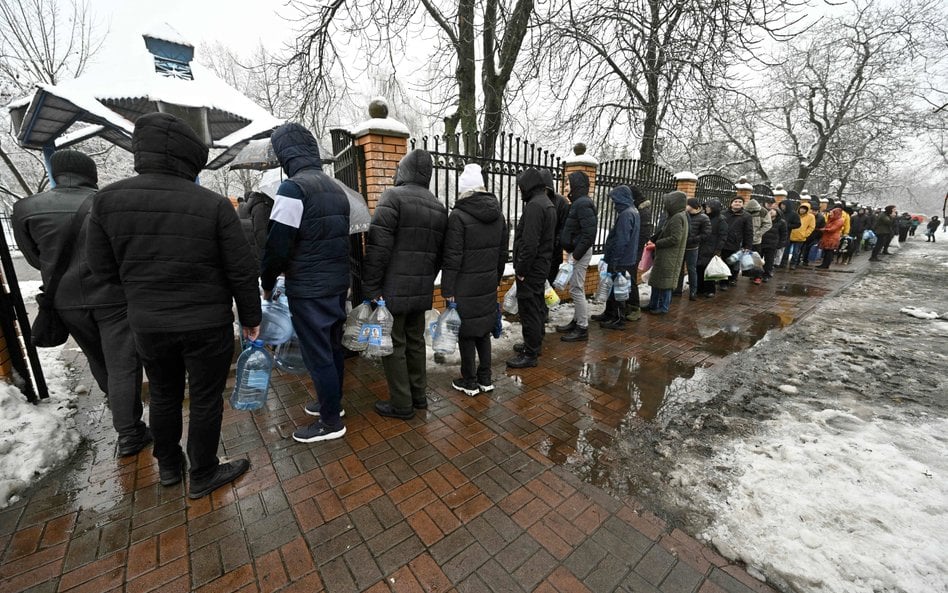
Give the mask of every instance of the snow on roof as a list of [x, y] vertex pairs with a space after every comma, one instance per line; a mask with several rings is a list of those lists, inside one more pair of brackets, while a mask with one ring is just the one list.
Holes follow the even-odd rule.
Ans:
[[141, 35], [160, 40], [167, 41], [189, 47], [195, 47], [187, 40], [175, 29], [168, 22], [161, 22], [159, 23], [154, 23], [145, 30]]

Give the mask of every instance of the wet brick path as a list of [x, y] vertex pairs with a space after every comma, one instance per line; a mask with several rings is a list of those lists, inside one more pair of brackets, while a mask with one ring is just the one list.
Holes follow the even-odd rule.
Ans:
[[[430, 408], [409, 421], [380, 418], [370, 410], [375, 399], [387, 393], [380, 365], [358, 358], [347, 360], [345, 403], [348, 433], [343, 440], [306, 446], [288, 438], [294, 428], [309, 421], [302, 408], [313, 390], [309, 380], [276, 372], [267, 408], [251, 414], [226, 408], [221, 449], [226, 457], [249, 457], [253, 468], [235, 484], [195, 502], [186, 498], [184, 486], [161, 488], [150, 449], [129, 460], [115, 458], [115, 442], [97, 390], [80, 400], [79, 428], [87, 439], [68, 467], [43, 480], [15, 504], [0, 513], [0, 592], [291, 592], [583, 592], [746, 593], [772, 590], [678, 529], [673, 529], [634, 500], [615, 498], [573, 476], [558, 463], [578, 450], [608, 446], [622, 420], [632, 413], [648, 419], [660, 405], [664, 386], [696, 366], [712, 366], [730, 352], [752, 345], [770, 327], [784, 326], [817, 307], [822, 298], [855, 279], [860, 273], [801, 271], [781, 273], [772, 283], [758, 287], [746, 282], [710, 301], [675, 301], [669, 316], [646, 316], [622, 332], [591, 329], [589, 343], [565, 344], [548, 334], [540, 368], [506, 373], [502, 361], [511, 353], [495, 349], [495, 391], [472, 399], [449, 388], [457, 368], [429, 371]], [[635, 398], [626, 384], [597, 381], [615, 360], [639, 359]], [[738, 329], [704, 340], [702, 330], [714, 324]]]

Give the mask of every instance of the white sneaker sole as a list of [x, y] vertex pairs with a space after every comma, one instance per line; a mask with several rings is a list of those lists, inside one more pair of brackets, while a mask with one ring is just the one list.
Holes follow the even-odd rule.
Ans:
[[341, 430], [308, 438], [300, 438], [295, 432], [293, 435], [293, 439], [299, 442], [306, 443], [310, 443], [329, 440], [340, 438], [346, 434], [346, 427], [344, 426]]
[[494, 385], [482, 385], [478, 385], [480, 393], [485, 393], [490, 392], [494, 390]]
[[481, 391], [478, 389], [471, 389], [460, 387], [452, 382], [452, 388], [465, 394], [472, 397], [478, 395]]
[[[304, 411], [309, 415], [316, 417], [320, 417], [320, 412], [312, 412], [309, 410], [304, 406]], [[340, 411], [340, 417], [345, 417], [345, 410], [343, 409], [341, 410]]]

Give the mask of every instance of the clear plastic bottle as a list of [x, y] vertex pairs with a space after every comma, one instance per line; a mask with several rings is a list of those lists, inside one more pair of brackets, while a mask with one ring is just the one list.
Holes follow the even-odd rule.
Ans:
[[284, 303], [277, 300], [271, 301], [263, 301], [261, 306], [262, 312], [262, 317], [258, 339], [267, 344], [276, 345], [282, 344], [290, 339], [293, 333], [293, 327], [289, 307]]
[[560, 265], [556, 276], [553, 283], [553, 288], [557, 290], [563, 290], [568, 286], [573, 270], [573, 264], [568, 261]]
[[503, 311], [515, 316], [518, 312], [517, 289], [516, 281], [514, 281], [510, 289], [505, 294], [503, 301]]
[[286, 342], [276, 348], [274, 358], [274, 364], [283, 371], [294, 374], [300, 374], [306, 372], [306, 370], [298, 337], [294, 330], [292, 337]]
[[629, 299], [631, 282], [630, 279], [626, 273], [617, 274], [613, 282], [613, 292], [615, 300], [619, 302], [624, 302]]
[[457, 306], [455, 302], [449, 302], [448, 307], [439, 317], [437, 323], [437, 332], [433, 338], [433, 349], [435, 353], [442, 354], [453, 354], [457, 346], [458, 336], [461, 323], [461, 319], [457, 311]]
[[359, 340], [367, 343], [363, 354], [368, 357], [383, 357], [393, 353], [393, 346], [391, 336], [393, 321], [392, 315], [386, 307], [384, 299], [379, 298], [375, 309], [368, 320], [363, 324]]
[[344, 328], [344, 332], [342, 342], [344, 347], [352, 351], [360, 352], [366, 349], [367, 341], [360, 341], [363, 324], [372, 316], [372, 309], [368, 300], [364, 300], [363, 303], [353, 309], [348, 316]]
[[236, 382], [230, 400], [231, 406], [237, 410], [256, 410], [261, 408], [266, 401], [272, 369], [273, 359], [270, 353], [265, 349], [263, 341], [257, 340], [251, 342], [251, 346], [242, 352], [237, 361]]
[[611, 274], [605, 273], [600, 276], [599, 283], [595, 297], [595, 300], [599, 302], [606, 302], [613, 287], [613, 280]]

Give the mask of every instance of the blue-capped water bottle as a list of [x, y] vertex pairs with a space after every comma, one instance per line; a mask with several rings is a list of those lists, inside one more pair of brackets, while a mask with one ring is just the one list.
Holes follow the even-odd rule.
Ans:
[[356, 307], [348, 314], [344, 329], [342, 342], [343, 346], [349, 350], [359, 352], [363, 351], [367, 346], [367, 341], [361, 341], [362, 329], [363, 325], [372, 316], [372, 310], [369, 300], [364, 300], [360, 305]]
[[263, 340], [253, 340], [250, 346], [242, 352], [237, 361], [236, 382], [230, 400], [232, 407], [237, 410], [256, 410], [261, 408], [266, 401], [273, 364], [273, 359], [270, 353], [265, 349]]
[[385, 305], [385, 300], [380, 297], [377, 301], [377, 306], [370, 317], [363, 325], [359, 340], [366, 343], [366, 348], [362, 353], [367, 357], [383, 357], [392, 354], [394, 350], [391, 337], [394, 318]]
[[461, 321], [461, 319], [457, 311], [457, 306], [455, 302], [449, 302], [448, 307], [439, 317], [437, 321], [437, 333], [433, 334], [433, 340], [432, 345], [435, 353], [444, 354], [452, 354], [456, 349]]

